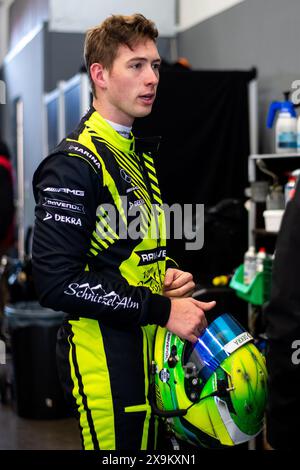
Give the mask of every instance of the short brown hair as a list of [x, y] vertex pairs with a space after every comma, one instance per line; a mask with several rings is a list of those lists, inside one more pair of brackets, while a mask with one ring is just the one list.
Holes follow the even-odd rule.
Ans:
[[87, 70], [90, 80], [93, 93], [95, 96], [95, 87], [90, 74], [90, 66], [94, 63], [101, 63], [107, 70], [111, 69], [120, 45], [127, 45], [130, 49], [141, 39], [150, 39], [155, 42], [158, 36], [158, 32], [156, 26], [152, 21], [147, 19], [141, 14], [134, 14], [129, 16], [117, 15], [112, 15], [105, 20], [99, 25], [88, 30], [86, 34], [84, 49], [84, 57]]

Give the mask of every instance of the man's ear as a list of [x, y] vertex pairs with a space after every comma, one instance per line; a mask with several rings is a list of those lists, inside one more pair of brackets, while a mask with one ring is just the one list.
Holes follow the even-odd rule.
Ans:
[[105, 89], [107, 84], [106, 80], [107, 76], [107, 71], [103, 66], [102, 64], [98, 63], [93, 63], [90, 67], [90, 74], [93, 81], [95, 85], [95, 87], [98, 87], [102, 89]]

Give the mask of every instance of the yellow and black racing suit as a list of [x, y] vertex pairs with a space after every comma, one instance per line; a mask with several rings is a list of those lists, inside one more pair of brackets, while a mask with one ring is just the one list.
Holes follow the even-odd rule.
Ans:
[[92, 107], [81, 121], [77, 129], [65, 139], [39, 166], [34, 175], [33, 185], [36, 202], [36, 216], [33, 244], [33, 269], [36, 288], [42, 305], [66, 312], [66, 318], [58, 334], [57, 350], [59, 374], [66, 393], [71, 396], [78, 412], [84, 449], [149, 449], [155, 446], [155, 425], [148, 399], [149, 365], [152, 355], [153, 338], [156, 325], [165, 325], [170, 315], [170, 300], [161, 295], [166, 266], [166, 248], [164, 216], [161, 206], [162, 202], [153, 160], [153, 152], [157, 147], [157, 139], [135, 139], [132, 135], [127, 139], [118, 134]]

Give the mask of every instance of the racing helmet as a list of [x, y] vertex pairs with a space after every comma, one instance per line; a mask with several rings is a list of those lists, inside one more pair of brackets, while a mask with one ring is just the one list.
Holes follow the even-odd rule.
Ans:
[[231, 315], [226, 313], [218, 317], [207, 327], [194, 344], [180, 338], [163, 327], [158, 327], [155, 342], [153, 369], [155, 393], [155, 408], [158, 414], [165, 416], [174, 434], [180, 439], [201, 447], [218, 448], [247, 442], [261, 432], [263, 425], [267, 386], [267, 374], [264, 357], [253, 343], [253, 338]]

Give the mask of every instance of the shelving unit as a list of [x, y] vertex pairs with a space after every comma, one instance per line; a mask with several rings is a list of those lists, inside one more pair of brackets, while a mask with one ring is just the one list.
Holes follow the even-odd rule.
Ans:
[[[259, 180], [263, 180], [267, 178], [258, 168], [257, 163], [258, 160], [266, 160], [268, 168], [279, 176], [280, 182], [284, 186], [287, 178], [286, 173], [295, 170], [296, 168], [300, 168], [300, 153], [276, 153], [272, 154], [254, 154], [249, 156], [248, 165], [248, 174], [249, 182], [252, 183]], [[262, 218], [260, 221], [257, 209], [257, 205], [263, 203], [257, 203], [251, 199], [248, 222], [248, 238], [249, 246], [251, 245], [256, 246], [258, 237], [267, 237], [272, 238], [274, 244], [278, 232], [269, 232], [264, 229]]]
[[[292, 171], [300, 167], [300, 154], [296, 153], [278, 153], [274, 154], [253, 154], [249, 156], [248, 163], [248, 177], [250, 184], [259, 181], [271, 179], [261, 171], [257, 165], [257, 160], [264, 160], [268, 169], [278, 176], [280, 185], [284, 186], [287, 180], [287, 173]], [[255, 202], [251, 197], [250, 202], [250, 207], [248, 215], [248, 245], [253, 246], [257, 249], [261, 246], [266, 246], [268, 252], [274, 253], [278, 232], [270, 232], [265, 229], [262, 213], [266, 207], [265, 203], [259, 202]], [[262, 307], [248, 303], [248, 321], [249, 331], [255, 336], [259, 333], [265, 332], [259, 332]], [[259, 445], [256, 438], [248, 443], [248, 450], [256, 450]]]

